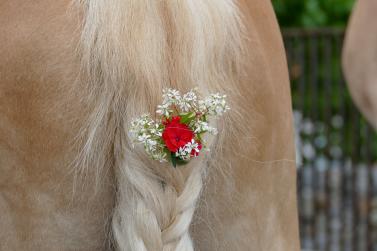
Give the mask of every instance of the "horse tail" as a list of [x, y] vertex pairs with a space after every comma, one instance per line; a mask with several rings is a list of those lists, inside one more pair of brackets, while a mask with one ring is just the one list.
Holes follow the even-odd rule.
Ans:
[[83, 24], [79, 52], [82, 62], [82, 78], [90, 92], [89, 103], [89, 115], [82, 132], [84, 143], [76, 165], [82, 170], [96, 168], [100, 177], [103, 169], [110, 168], [115, 172], [117, 194], [112, 223], [112, 231], [114, 243], [118, 250], [148, 251], [163, 250], [194, 250], [194, 245], [190, 237], [189, 229], [202, 189], [205, 172], [209, 165], [219, 165], [221, 169], [221, 142], [233, 132], [227, 130], [236, 118], [238, 112], [231, 112], [222, 119], [224, 126], [219, 125], [220, 133], [207, 159], [199, 158], [190, 162], [187, 166], [175, 169], [166, 164], [161, 164], [148, 158], [142, 149], [134, 148], [128, 134], [130, 121], [134, 118], [146, 113], [154, 114], [157, 105], [161, 103], [162, 89], [173, 88], [182, 91], [187, 91], [196, 87], [201, 94], [212, 92], [227, 92], [230, 104], [234, 110], [241, 109], [233, 100], [238, 91], [235, 83], [240, 74], [242, 53], [242, 27], [239, 12], [234, 0], [179, 1], [131, 0], [80, 0], [79, 4], [83, 10]]

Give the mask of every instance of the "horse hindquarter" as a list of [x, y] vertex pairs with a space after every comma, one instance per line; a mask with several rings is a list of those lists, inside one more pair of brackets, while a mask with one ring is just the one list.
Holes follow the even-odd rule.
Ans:
[[[0, 0], [0, 32], [5, 35], [0, 38], [1, 59], [0, 64], [0, 217], [0, 250], [108, 250], [109, 225], [115, 206], [114, 232], [118, 234], [116, 247], [121, 249], [130, 245], [129, 236], [137, 233], [123, 228], [132, 221], [123, 223], [117, 217], [131, 217], [136, 204], [128, 197], [115, 199], [114, 183], [129, 189], [129, 180], [114, 179], [114, 171], [130, 170], [130, 160], [136, 154], [127, 148], [125, 135], [119, 131], [127, 131], [127, 123], [131, 116], [143, 111], [153, 112], [160, 99], [162, 88], [168, 86], [185, 90], [197, 85], [204, 92], [214, 90], [227, 91], [233, 111], [224, 126], [230, 130], [222, 140], [228, 148], [215, 158], [209, 170], [202, 200], [196, 214], [191, 232], [194, 245], [200, 250], [298, 250], [295, 199], [295, 179], [289, 87], [283, 47], [271, 4], [258, 0], [239, 1], [247, 38], [243, 42], [249, 54], [240, 61], [231, 50], [239, 48], [232, 42], [235, 38], [225, 39], [229, 44], [222, 44], [221, 36], [238, 35], [230, 27], [237, 28], [229, 23], [234, 17], [220, 16], [221, 6], [233, 1], [215, 1], [219, 6], [212, 9], [210, 4], [202, 6], [164, 6], [154, 9], [155, 1], [137, 1], [144, 8], [137, 8], [127, 17], [127, 11], [113, 9], [104, 1], [92, 0], [93, 6], [86, 6], [76, 13], [66, 0], [55, 1], [53, 5], [47, 0], [30, 2]], [[164, 194], [154, 179], [148, 180], [157, 188], [159, 199], [169, 205], [179, 189], [171, 185], [172, 196]], [[140, 167], [146, 165], [148, 170], [165, 172], [170, 169], [158, 169], [157, 164], [145, 164], [146, 160], [137, 160]], [[94, 145], [84, 149], [83, 144], [89, 137], [87, 131], [95, 131]], [[199, 11], [197, 15], [181, 15], [191, 8], [212, 11], [209, 16]], [[145, 245], [165, 245], [159, 236], [145, 240]], [[242, 67], [235, 76], [226, 65], [239, 62]], [[161, 7], [171, 16], [162, 19], [155, 13]], [[73, 164], [81, 163], [79, 175], [72, 171]], [[158, 232], [171, 223], [159, 220]], [[201, 22], [212, 27], [207, 35], [202, 29]], [[133, 1], [113, 1], [123, 8]], [[182, 242], [166, 243], [172, 248]], [[83, 20], [91, 22], [81, 30]], [[83, 64], [90, 75], [83, 75]], [[195, 17], [203, 20], [189, 23]], [[119, 27], [118, 32], [106, 27]], [[142, 48], [148, 48], [150, 53], [145, 53]], [[84, 156], [86, 161], [76, 161]], [[188, 169], [196, 167], [194, 162]], [[129, 27], [135, 28], [128, 34]], [[139, 15], [143, 18], [132, 20]], [[106, 97], [115, 97], [115, 101]]]

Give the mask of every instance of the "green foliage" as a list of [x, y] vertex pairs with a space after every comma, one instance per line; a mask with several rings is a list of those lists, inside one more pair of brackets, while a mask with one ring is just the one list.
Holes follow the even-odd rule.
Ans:
[[275, 10], [281, 26], [286, 27], [316, 27], [331, 26], [344, 27], [346, 24], [354, 3], [354, 0], [272, 0]]

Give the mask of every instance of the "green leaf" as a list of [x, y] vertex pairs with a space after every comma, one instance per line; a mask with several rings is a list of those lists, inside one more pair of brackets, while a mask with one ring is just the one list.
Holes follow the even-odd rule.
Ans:
[[202, 138], [202, 134], [204, 133], [199, 133], [201, 134], [197, 134], [197, 139], [198, 137], [199, 142], [203, 142]]
[[170, 156], [173, 167], [176, 168], [178, 166], [186, 165], [188, 162], [189, 161], [185, 161], [175, 156], [175, 152], [174, 154], [172, 151]]
[[196, 114], [195, 112], [190, 112], [188, 113], [184, 113], [179, 115], [181, 118], [180, 122], [184, 124], [189, 124], [194, 118], [195, 120]]
[[176, 168], [177, 164], [177, 159], [173, 152], [171, 152], [171, 159], [173, 167]]

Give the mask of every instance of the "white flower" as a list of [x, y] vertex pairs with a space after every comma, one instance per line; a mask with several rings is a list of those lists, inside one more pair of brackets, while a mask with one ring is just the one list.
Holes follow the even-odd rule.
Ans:
[[216, 135], [218, 133], [216, 128], [209, 126], [209, 123], [201, 120], [196, 120], [198, 121], [194, 121], [191, 123], [191, 127], [194, 129], [194, 133], [198, 134], [206, 132], [208, 132], [213, 135]]
[[181, 110], [185, 112], [187, 112], [196, 107], [197, 105], [197, 96], [193, 89], [185, 94], [183, 96], [179, 104], [178, 104]]
[[201, 152], [200, 151], [199, 147], [199, 143], [195, 142], [194, 138], [193, 140], [192, 138], [191, 142], [189, 142], [185, 145], [184, 146], [179, 148], [177, 152], [175, 153], [176, 157], [182, 158], [181, 159], [186, 161], [190, 160], [193, 151], [197, 153]]
[[160, 123], [156, 123], [153, 119], [151, 119], [149, 115], [144, 115], [140, 118], [133, 121], [132, 120], [130, 132], [132, 137], [134, 141], [142, 144], [147, 154], [151, 156], [152, 158], [161, 162], [167, 161], [167, 156], [165, 152], [165, 146], [161, 140], [163, 128]]
[[170, 89], [164, 89], [163, 92], [163, 105], [167, 105], [178, 104], [180, 103], [182, 98], [179, 91], [175, 90], [176, 89], [172, 89], [168, 88]]
[[205, 99], [205, 100], [200, 102], [199, 106], [201, 111], [205, 111], [210, 115], [219, 115], [219, 116], [223, 115], [226, 111], [230, 109], [226, 102], [225, 97], [226, 99], [226, 95], [215, 94], [211, 94], [210, 96]]
[[153, 151], [154, 150], [155, 150], [157, 145], [157, 141], [151, 139], [147, 139], [146, 142], [145, 142], [148, 148]]
[[176, 153], [176, 157], [178, 157], [183, 160], [186, 161], [190, 160], [191, 156], [191, 154], [187, 152], [185, 148], [183, 147], [181, 147]]
[[141, 143], [145, 143], [150, 137], [151, 136], [145, 133], [144, 133], [142, 134], [137, 137], [137, 141], [139, 141]]
[[190, 153], [193, 151], [195, 151], [197, 153], [201, 152], [200, 151], [199, 147], [199, 143], [195, 142], [195, 141], [193, 138], [190, 143], [189, 141], [185, 146]]
[[138, 119], [133, 120], [131, 124], [131, 129], [135, 130], [139, 130], [146, 126], [153, 124], [153, 121], [148, 114], [144, 114]]
[[160, 137], [162, 136], [163, 128], [163, 127], [156, 123], [150, 130], [150, 133], [154, 135], [155, 136]]
[[157, 107], [158, 109], [156, 111], [157, 114], [167, 117], [170, 117], [170, 114], [173, 112], [170, 106], [172, 105], [170, 103], [166, 103], [162, 105], [158, 105]]

